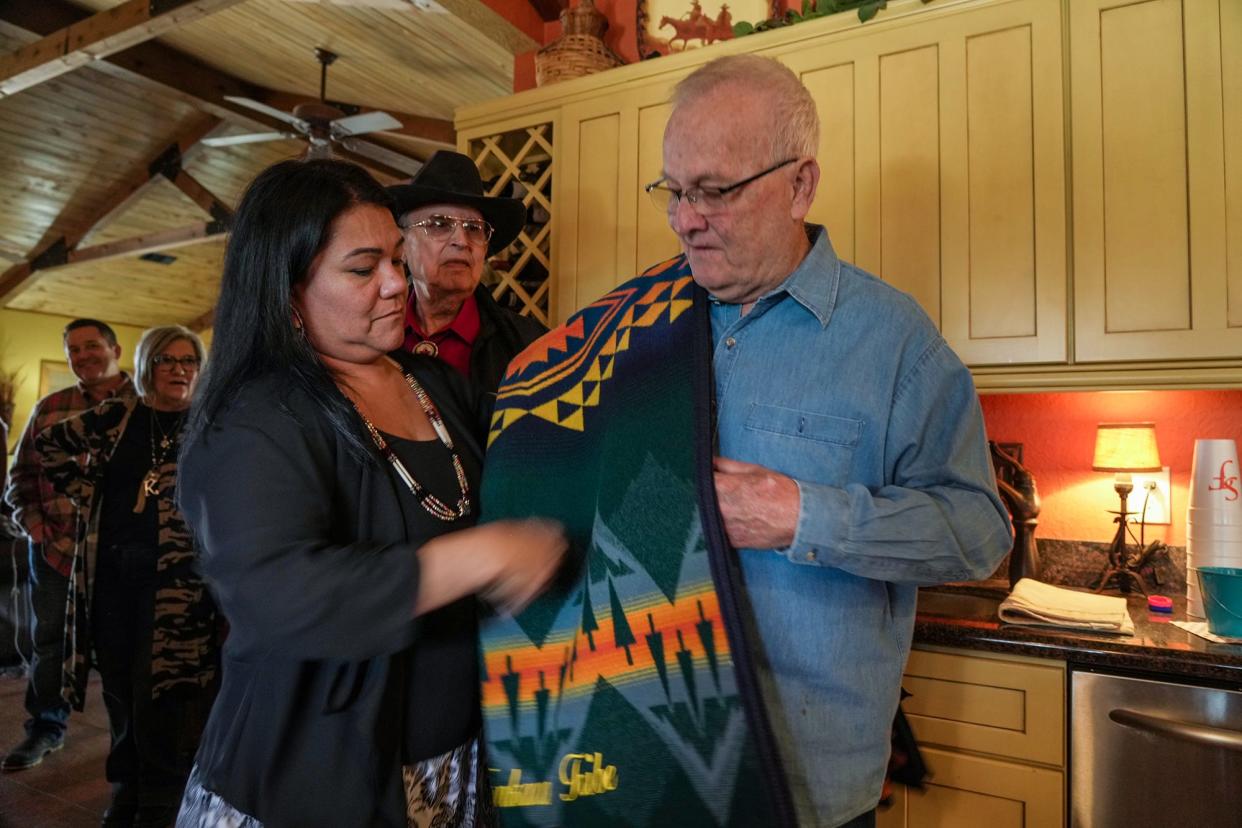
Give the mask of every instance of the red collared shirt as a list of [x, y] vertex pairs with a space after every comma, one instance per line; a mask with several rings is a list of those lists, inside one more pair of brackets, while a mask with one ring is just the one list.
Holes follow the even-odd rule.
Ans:
[[472, 293], [463, 304], [457, 315], [449, 325], [437, 332], [427, 335], [422, 331], [415, 308], [415, 297], [411, 295], [406, 312], [404, 350], [414, 353], [431, 353], [447, 363], [464, 376], [469, 376], [470, 358], [472, 346], [479, 333], [481, 325], [479, 310], [475, 297]]

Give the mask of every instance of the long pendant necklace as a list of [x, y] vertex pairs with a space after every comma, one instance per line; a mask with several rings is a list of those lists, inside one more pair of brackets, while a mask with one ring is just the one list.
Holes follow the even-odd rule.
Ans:
[[462, 518], [470, 513], [471, 505], [468, 485], [462, 464], [451, 437], [437, 409], [421, 386], [409, 372], [403, 372], [405, 381], [411, 389], [441, 442], [450, 453], [460, 493], [455, 507], [451, 507], [420, 485], [377, 429], [356, 404], [354, 406], [366, 427], [374, 443], [425, 510], [435, 518], [448, 522]]
[[[140, 481], [133, 513], [139, 514], [145, 511], [147, 498], [160, 495], [160, 469], [165, 463], [169, 455], [175, 447], [184, 418], [184, 412], [178, 417], [171, 431], [166, 432], [153, 407], [148, 407], [150, 414], [151, 467]], [[157, 428], [160, 435], [159, 441], [155, 440]]]

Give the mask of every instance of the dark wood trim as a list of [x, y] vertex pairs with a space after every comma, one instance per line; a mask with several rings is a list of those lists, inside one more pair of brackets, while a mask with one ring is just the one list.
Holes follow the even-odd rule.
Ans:
[[193, 201], [215, 221], [226, 223], [233, 217], [233, 210], [225, 204], [185, 170], [178, 167], [175, 173], [170, 177], [166, 171], [162, 173], [174, 186]]
[[149, 233], [138, 236], [69, 251], [67, 262], [43, 269], [48, 270], [90, 262], [94, 262], [123, 257], [136, 257], [147, 253], [178, 248], [210, 241], [226, 236], [229, 230], [223, 222], [205, 221], [183, 227]]
[[48, 33], [40, 39], [0, 57], [0, 98], [19, 92], [85, 65], [166, 33], [176, 28], [236, 4], [243, 0], [129, 0], [117, 6], [94, 14]]

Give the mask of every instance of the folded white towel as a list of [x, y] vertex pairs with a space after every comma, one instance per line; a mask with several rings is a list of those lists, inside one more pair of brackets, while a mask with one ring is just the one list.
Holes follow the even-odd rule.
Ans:
[[1001, 621], [1015, 624], [1046, 627], [1054, 627], [1133, 635], [1135, 628], [1124, 598], [1092, 594], [1056, 587], [1025, 577], [1016, 584], [1010, 594], [999, 606], [998, 614]]
[[1173, 621], [1172, 624], [1195, 635], [1216, 643], [1229, 644], [1242, 644], [1242, 638], [1221, 636], [1210, 632], [1207, 622], [1203, 621]]

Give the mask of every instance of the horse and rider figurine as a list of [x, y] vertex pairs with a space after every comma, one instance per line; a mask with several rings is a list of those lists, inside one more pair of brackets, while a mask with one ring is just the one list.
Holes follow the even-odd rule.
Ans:
[[733, 38], [732, 21], [728, 4], [722, 4], [718, 15], [714, 20], [704, 13], [699, 0], [692, 0], [692, 6], [689, 12], [681, 18], [673, 18], [666, 15], [662, 17], [659, 29], [668, 26], [673, 28], [674, 34], [668, 41], [670, 50], [678, 39], [683, 43], [682, 49], [686, 48], [690, 40], [698, 40], [703, 46], [718, 41]]

